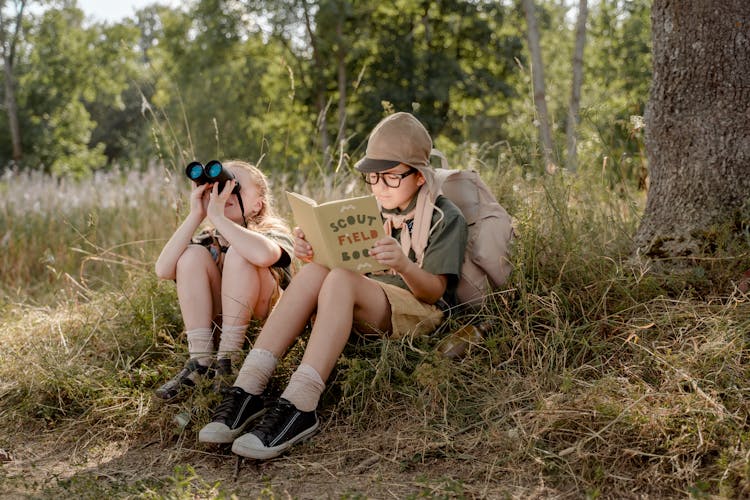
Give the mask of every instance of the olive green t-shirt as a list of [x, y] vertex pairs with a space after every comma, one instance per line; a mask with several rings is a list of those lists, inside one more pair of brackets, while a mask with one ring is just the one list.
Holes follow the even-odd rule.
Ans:
[[[442, 299], [449, 305], [457, 305], [456, 288], [459, 280], [467, 242], [467, 225], [461, 212], [450, 200], [443, 196], [438, 196], [435, 204], [440, 210], [433, 210], [431, 225], [434, 229], [428, 240], [422, 266], [424, 270], [436, 275], [446, 275], [448, 283]], [[400, 275], [384, 274], [370, 275], [370, 277], [379, 281], [392, 284], [408, 290], [408, 286]], [[414, 251], [410, 249], [408, 257], [411, 261], [416, 262]], [[400, 230], [394, 230], [392, 235], [396, 240], [400, 239]]]

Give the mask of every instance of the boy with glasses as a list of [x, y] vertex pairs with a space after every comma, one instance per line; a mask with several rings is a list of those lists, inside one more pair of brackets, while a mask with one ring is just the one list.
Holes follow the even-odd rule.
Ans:
[[[319, 426], [315, 410], [328, 378], [353, 329], [361, 333], [387, 335], [394, 338], [431, 332], [441, 323], [444, 308], [455, 304], [455, 294], [466, 247], [467, 230], [465, 220], [456, 206], [433, 189], [433, 172], [430, 162], [432, 140], [423, 125], [410, 113], [396, 113], [381, 121], [371, 133], [365, 157], [356, 165], [380, 205], [387, 237], [375, 242], [369, 254], [391, 269], [386, 272], [367, 276], [343, 269], [330, 269], [312, 262], [313, 250], [300, 229], [295, 227], [295, 255], [306, 263], [294, 278], [268, 319], [245, 361], [235, 382], [213, 414], [212, 421], [199, 432], [199, 441], [211, 443], [233, 443], [232, 451], [241, 456], [258, 459], [268, 459], [277, 456], [295, 443], [311, 435]], [[316, 318], [301, 362], [278, 401], [256, 422], [265, 409], [263, 393], [279, 359], [302, 332], [313, 313]]]

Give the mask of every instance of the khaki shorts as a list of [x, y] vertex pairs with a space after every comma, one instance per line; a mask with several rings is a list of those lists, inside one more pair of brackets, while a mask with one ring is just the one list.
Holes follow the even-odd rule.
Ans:
[[443, 313], [437, 306], [428, 304], [420, 301], [409, 291], [394, 285], [383, 283], [375, 280], [384, 291], [391, 308], [392, 338], [401, 338], [408, 335], [412, 337], [432, 333], [441, 323], [443, 319]]

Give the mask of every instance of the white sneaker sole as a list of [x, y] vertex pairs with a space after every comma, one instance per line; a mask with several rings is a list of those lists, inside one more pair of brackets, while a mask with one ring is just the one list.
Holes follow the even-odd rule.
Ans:
[[236, 440], [237, 437], [241, 435], [246, 427], [252, 422], [265, 413], [265, 408], [252, 415], [239, 427], [233, 430], [224, 424], [216, 422], [211, 422], [202, 428], [199, 432], [198, 438], [199, 442], [215, 444], [229, 444]]
[[315, 425], [299, 434], [290, 440], [280, 445], [273, 447], [265, 447], [258, 437], [251, 433], [248, 433], [234, 440], [231, 451], [236, 454], [243, 457], [263, 460], [277, 457], [290, 447], [308, 437], [316, 431], [320, 424], [316, 421]]

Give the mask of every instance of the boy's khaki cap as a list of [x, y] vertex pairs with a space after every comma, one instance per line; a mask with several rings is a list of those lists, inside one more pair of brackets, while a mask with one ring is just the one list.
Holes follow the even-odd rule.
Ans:
[[390, 169], [402, 163], [415, 168], [430, 166], [430, 153], [432, 149], [432, 140], [422, 123], [409, 113], [399, 112], [384, 118], [373, 130], [369, 138], [365, 157], [356, 164], [355, 168], [363, 173], [378, 172]]

